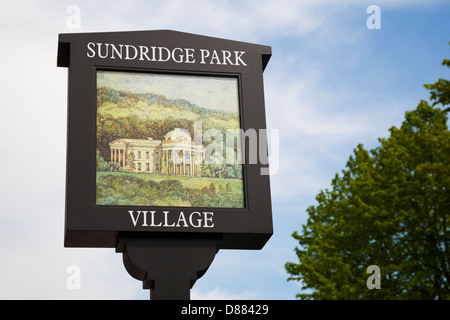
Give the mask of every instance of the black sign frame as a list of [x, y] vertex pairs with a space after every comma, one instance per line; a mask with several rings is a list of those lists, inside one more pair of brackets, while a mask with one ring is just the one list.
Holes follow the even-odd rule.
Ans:
[[[229, 76], [238, 77], [240, 89], [241, 125], [244, 131], [251, 129], [264, 133], [257, 137], [267, 144], [263, 80], [263, 72], [271, 56], [271, 48], [266, 46], [203, 36], [167, 30], [152, 31], [59, 34], [58, 60], [57, 66], [69, 68], [67, 160], [66, 183], [65, 247], [116, 247], [120, 234], [188, 234], [221, 236], [222, 240], [218, 249], [261, 249], [269, 239], [273, 233], [269, 175], [260, 174], [269, 167], [259, 161], [255, 164], [249, 163], [249, 144], [245, 144], [244, 182], [246, 208], [149, 207], [145, 206], [97, 206], [95, 202], [96, 152], [96, 70], [104, 70], [192, 75]], [[148, 55], [137, 55], [134, 60], [129, 57], [102, 58], [94, 54], [93, 47], [99, 43], [107, 43], [145, 49], [144, 53], [153, 46], [172, 49], [179, 48], [187, 48], [184, 62], [162, 59], [148, 59]], [[130, 210], [134, 213], [153, 212], [160, 216], [167, 211], [168, 215], [185, 214], [194, 214], [204, 219], [204, 227], [189, 227], [178, 228], [160, 223], [151, 227], [132, 223]], [[206, 53], [223, 53], [223, 59], [205, 60]], [[199, 53], [205, 53], [201, 58]]]

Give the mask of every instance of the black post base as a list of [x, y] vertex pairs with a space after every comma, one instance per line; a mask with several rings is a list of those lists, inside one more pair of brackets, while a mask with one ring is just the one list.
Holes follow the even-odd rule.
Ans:
[[193, 235], [187, 234], [177, 235], [167, 234], [161, 234], [143, 235], [121, 234], [115, 251], [123, 253], [123, 262], [128, 273], [136, 279], [143, 281], [143, 289], [150, 289], [150, 300], [190, 300], [190, 291], [196, 280], [204, 274], [212, 262], [218, 250], [218, 245], [222, 240], [221, 236], [209, 235]]

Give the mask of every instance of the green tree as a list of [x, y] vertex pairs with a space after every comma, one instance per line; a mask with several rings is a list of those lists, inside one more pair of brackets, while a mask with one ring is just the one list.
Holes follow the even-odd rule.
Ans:
[[[423, 84], [426, 89], [430, 90], [431, 94], [430, 99], [435, 101], [433, 105], [440, 104], [445, 105], [449, 105], [450, 103], [450, 80], [440, 79], [435, 83], [433, 84]], [[450, 60], [448, 59], [444, 59], [442, 63], [442, 65], [449, 67], [450, 67]], [[449, 111], [450, 107], [443, 110], [445, 111]]]
[[107, 171], [108, 167], [108, 164], [100, 154], [98, 150], [96, 152], [96, 164], [97, 171]]
[[214, 197], [215, 195], [216, 197], [216, 188], [214, 183], [211, 183], [209, 187], [208, 193], [209, 195]]
[[131, 153], [127, 153], [126, 158], [126, 170], [131, 172], [135, 170], [136, 169], [135, 160], [135, 156], [133, 152], [129, 152]]
[[[380, 145], [369, 152], [360, 144], [354, 151], [341, 175], [336, 174], [330, 188], [320, 192], [316, 198], [318, 204], [307, 209], [309, 217], [301, 232], [294, 232], [293, 237], [299, 241], [300, 246], [295, 249], [300, 263], [289, 262], [284, 265], [290, 276], [288, 280], [300, 281], [304, 291], [296, 296], [303, 299], [450, 299], [450, 133], [448, 128], [446, 111], [422, 101], [415, 110], [406, 112], [405, 119], [400, 128], [392, 127], [388, 138], [379, 139]], [[441, 79], [432, 86], [431, 99], [443, 105], [449, 104], [450, 88]], [[369, 290], [365, 282], [369, 276], [366, 268], [371, 265], [378, 265], [381, 271], [381, 289]]]

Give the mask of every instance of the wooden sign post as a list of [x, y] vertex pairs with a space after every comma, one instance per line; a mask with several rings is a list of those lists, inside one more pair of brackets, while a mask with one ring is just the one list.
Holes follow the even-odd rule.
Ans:
[[151, 299], [190, 299], [189, 291], [197, 279], [205, 273], [219, 249], [261, 249], [273, 234], [269, 178], [267, 174], [267, 138], [262, 74], [271, 56], [271, 47], [166, 30], [154, 31], [59, 34], [58, 67], [68, 67], [68, 133], [66, 187], [65, 247], [111, 247], [122, 253], [125, 267], [132, 276], [142, 281], [144, 288], [151, 289]]

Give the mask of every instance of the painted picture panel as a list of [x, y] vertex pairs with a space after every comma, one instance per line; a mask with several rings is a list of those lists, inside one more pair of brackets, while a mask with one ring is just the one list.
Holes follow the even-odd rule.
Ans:
[[224, 77], [130, 72], [97, 70], [97, 148], [96, 171], [96, 205], [209, 207], [220, 208], [244, 208], [245, 204], [241, 146], [242, 129], [240, 124], [239, 99], [239, 82], [237, 77]]

